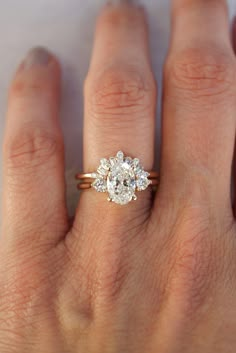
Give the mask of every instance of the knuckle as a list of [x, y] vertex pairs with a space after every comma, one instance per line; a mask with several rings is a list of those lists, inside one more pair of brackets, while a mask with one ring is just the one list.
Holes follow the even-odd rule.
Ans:
[[132, 118], [147, 113], [154, 101], [156, 92], [155, 83], [151, 73], [145, 75], [136, 69], [131, 68], [110, 68], [100, 74], [93, 80], [89, 75], [87, 78], [85, 86], [85, 91], [89, 100], [89, 108], [91, 112], [91, 116], [102, 118], [104, 120], [109, 120], [109, 117], [116, 115], [119, 116], [126, 115]]
[[[211, 194], [213, 185], [212, 186], [212, 181], [214, 177], [214, 172], [205, 164], [203, 159], [203, 162], [197, 162], [196, 165], [191, 168], [191, 170], [188, 170], [183, 173], [183, 176], [185, 180], [184, 190], [182, 190], [183, 194], [188, 201], [188, 205], [193, 206], [199, 205], [200, 206], [206, 205], [210, 202], [209, 198]], [[184, 165], [186, 169], [186, 162]], [[193, 152], [191, 156], [194, 156]]]
[[109, 271], [103, 269], [100, 273], [98, 270], [97, 277], [104, 282], [98, 281], [92, 291], [95, 293], [95, 300], [100, 300], [100, 298], [105, 298], [105, 307], [109, 303], [112, 305], [116, 303], [119, 298], [127, 285], [127, 280], [128, 276], [127, 269], [124, 265], [121, 264], [110, 267]]
[[39, 166], [46, 165], [54, 158], [58, 151], [62, 149], [62, 139], [58, 136], [54, 136], [43, 129], [39, 127], [31, 127], [33, 128], [26, 127], [25, 129], [23, 128], [17, 133], [12, 137], [8, 138], [4, 145], [4, 152], [6, 159], [8, 169], [20, 169], [28, 173], [31, 169]]
[[32, 75], [17, 75], [11, 85], [9, 95], [10, 99], [19, 100], [24, 100], [25, 98], [34, 100], [39, 98], [37, 97], [42, 96], [50, 98], [58, 94], [58, 85], [56, 81], [51, 81], [49, 82], [48, 78], [43, 75], [39, 72]]
[[224, 52], [216, 48], [199, 49], [199, 48], [189, 48], [183, 51], [182, 51], [174, 57], [169, 57], [166, 62], [165, 67], [165, 76], [168, 87], [172, 87], [183, 94], [188, 94], [188, 97], [197, 98], [207, 98], [205, 99], [215, 98], [215, 101], [219, 100], [219, 96], [231, 96], [235, 94], [234, 89], [236, 77], [236, 65], [235, 61], [230, 54]]
[[[174, 17], [176, 18], [180, 18], [182, 16], [187, 12], [189, 15], [189, 11], [195, 11], [195, 4], [188, 0], [182, 0], [180, 4], [179, 2], [173, 4], [172, 12]], [[208, 2], [207, 4], [204, 0], [203, 4], [205, 5], [205, 3], [211, 7], [215, 6], [214, 7], [214, 9], [219, 9], [219, 11], [227, 16], [228, 11], [227, 2], [223, 1], [219, 1], [215, 2], [215, 0], [208, 0]]]
[[[1, 291], [0, 296], [0, 313], [1, 311], [0, 323], [1, 339], [6, 335], [9, 339], [12, 338], [12, 342], [23, 334], [25, 330], [33, 326], [37, 325], [37, 319], [43, 314], [46, 309], [49, 313], [52, 303], [50, 298], [54, 298], [54, 291], [55, 277], [53, 270], [48, 271], [48, 261], [43, 253], [43, 249], [40, 249], [40, 253], [36, 253], [32, 254], [32, 250], [29, 245], [28, 250], [23, 252], [18, 249], [14, 249], [1, 251], [1, 255], [4, 253], [0, 274]], [[0, 342], [0, 348], [3, 348], [4, 342], [2, 339]]]
[[29, 96], [36, 96], [42, 91], [44, 87], [43, 87], [41, 82], [37, 82], [31, 83], [20, 80], [15, 80], [17, 81], [13, 82], [10, 92], [10, 96], [14, 96], [14, 98]]
[[[73, 242], [69, 244], [69, 238], [67, 238], [67, 245], [65, 242], [68, 252], [70, 266], [73, 266], [76, 272], [81, 273], [81, 284], [85, 291], [91, 293], [90, 300], [92, 304], [100, 303], [105, 309], [116, 304], [121, 295], [127, 288], [129, 276], [129, 265], [121, 255], [124, 250], [125, 246], [124, 242], [119, 240], [113, 241], [114, 230], [109, 229], [114, 227], [110, 225], [100, 230], [99, 239], [99, 244], [98, 246], [93, 242], [94, 236], [98, 237], [97, 232], [93, 229], [91, 232], [91, 240], [89, 238], [91, 253], [86, 260], [81, 258], [78, 262], [78, 251], [73, 246]], [[102, 241], [104, 238], [104, 234], [110, 238]], [[74, 228], [72, 232], [78, 232]], [[78, 236], [74, 233], [76, 237]]]
[[[213, 267], [214, 249], [212, 242], [207, 238], [209, 235], [207, 227], [205, 226], [197, 231], [192, 228], [192, 233], [188, 234], [188, 238], [181, 241], [175, 249], [176, 253], [173, 268], [171, 280], [171, 289], [174, 296], [187, 304], [187, 311], [195, 311], [198, 307], [202, 305], [207, 298], [211, 287], [214, 282], [214, 278], [216, 273], [216, 268]], [[193, 228], [196, 226], [196, 222], [192, 222], [189, 232], [191, 231], [191, 227]]]
[[209, 299], [209, 294], [213, 292], [219, 281], [225, 275], [224, 262], [222, 258], [222, 237], [210, 212], [210, 211], [198, 205], [191, 205], [186, 207], [179, 219], [178, 225], [174, 232], [171, 247], [171, 252], [173, 259], [171, 274], [169, 281], [170, 290], [174, 299], [179, 301], [184, 304], [188, 315], [190, 315], [198, 310]]

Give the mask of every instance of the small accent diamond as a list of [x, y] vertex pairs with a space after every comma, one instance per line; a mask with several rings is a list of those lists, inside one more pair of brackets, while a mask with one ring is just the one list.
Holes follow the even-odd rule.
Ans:
[[103, 168], [108, 170], [110, 168], [110, 164], [108, 160], [105, 158], [104, 158], [100, 160], [100, 163]]
[[108, 172], [108, 169], [105, 169], [103, 165], [100, 165], [98, 169], [97, 170], [98, 173], [103, 176], [106, 176]]
[[151, 182], [152, 181], [148, 179], [148, 177], [149, 173], [148, 173], [144, 171], [143, 171], [137, 175], [137, 178], [136, 183], [137, 189], [138, 191], [142, 191], [146, 189], [150, 184]]
[[101, 192], [106, 192], [107, 190], [107, 185], [106, 180], [101, 177], [97, 177], [93, 183], [92, 182], [92, 187], [96, 189], [96, 191]]
[[142, 166], [138, 163], [135, 167], [134, 165], [134, 170], [137, 175], [142, 174], [143, 170]]
[[138, 158], [134, 158], [133, 161], [133, 165], [136, 166], [139, 164], [139, 159]]
[[124, 154], [122, 151], [118, 151], [120, 152], [117, 152], [117, 158], [118, 160], [122, 160], [123, 162]]
[[132, 164], [132, 158], [130, 157], [126, 157], [125, 160], [126, 163], [130, 165]]
[[115, 164], [116, 162], [116, 158], [114, 157], [110, 157], [109, 160], [111, 166]]

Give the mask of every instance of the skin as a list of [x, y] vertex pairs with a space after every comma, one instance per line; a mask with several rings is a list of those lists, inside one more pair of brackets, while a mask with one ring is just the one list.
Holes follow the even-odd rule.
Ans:
[[[164, 80], [160, 182], [157, 193], [152, 197], [150, 189], [138, 194], [138, 200], [124, 207], [107, 202], [105, 195], [91, 190], [82, 192], [73, 225], [69, 224], [65, 201], [63, 142], [58, 120], [60, 81], [60, 68], [55, 58], [42, 49], [36, 49], [30, 52], [17, 71], [10, 89], [3, 153], [3, 221], [0, 242], [0, 353], [157, 353], [232, 353], [236, 351], [236, 225], [230, 194], [230, 182], [234, 151], [236, 120], [236, 61], [230, 36], [226, 2], [222, 0], [174, 0], [172, 6], [172, 32], [169, 51], [164, 68]], [[143, 9], [125, 3], [113, 5], [109, 4], [101, 11], [96, 28], [94, 48], [85, 87], [84, 146], [84, 171], [96, 170], [100, 158], [114, 155], [120, 148], [128, 155], [139, 157], [146, 170], [153, 169], [156, 98], [157, 92], [149, 58], [147, 25]]]

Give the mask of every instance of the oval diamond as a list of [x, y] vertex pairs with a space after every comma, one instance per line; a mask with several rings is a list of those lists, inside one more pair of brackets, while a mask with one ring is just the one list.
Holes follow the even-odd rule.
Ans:
[[109, 194], [110, 199], [115, 203], [123, 205], [129, 203], [135, 196], [136, 181], [135, 180], [135, 174], [132, 166], [125, 162], [118, 159], [111, 167], [107, 177], [107, 190]]
[[144, 170], [138, 158], [132, 158], [124, 155], [123, 151], [118, 151], [115, 157], [103, 158], [100, 160], [100, 164], [98, 168], [96, 173], [91, 173], [91, 178], [95, 179], [91, 185], [96, 191], [101, 192], [107, 192], [109, 197], [107, 198], [108, 200], [121, 205], [124, 205], [128, 203], [132, 200], [136, 200], [137, 198], [135, 192], [144, 190], [153, 182], [147, 178], [151, 175]]

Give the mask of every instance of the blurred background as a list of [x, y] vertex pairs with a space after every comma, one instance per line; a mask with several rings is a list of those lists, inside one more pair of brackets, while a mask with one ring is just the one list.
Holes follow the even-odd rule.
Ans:
[[[93, 40], [93, 36], [96, 17], [101, 7], [105, 4], [105, 0], [9, 0], [0, 2], [0, 51], [1, 55], [0, 78], [0, 141], [2, 141], [4, 126], [4, 116], [6, 108], [7, 90], [12, 76], [18, 64], [30, 48], [38, 45], [48, 47], [58, 58], [62, 65], [63, 83], [61, 114], [61, 123], [65, 139], [67, 196], [70, 212], [72, 214], [78, 198], [78, 193], [75, 187], [74, 176], [75, 172], [82, 169], [82, 129], [83, 107], [83, 83], [88, 67]], [[161, 96], [161, 71], [164, 58], [168, 47], [169, 27], [169, 16], [170, 0], [144, 0], [138, 2], [146, 7], [150, 30], [150, 43], [153, 68], [159, 87], [159, 101]], [[158, 167], [159, 153], [160, 105], [158, 106], [157, 119], [156, 167]], [[236, 0], [229, 0], [230, 17], [236, 15]], [[0, 196], [2, 182], [0, 178]]]

